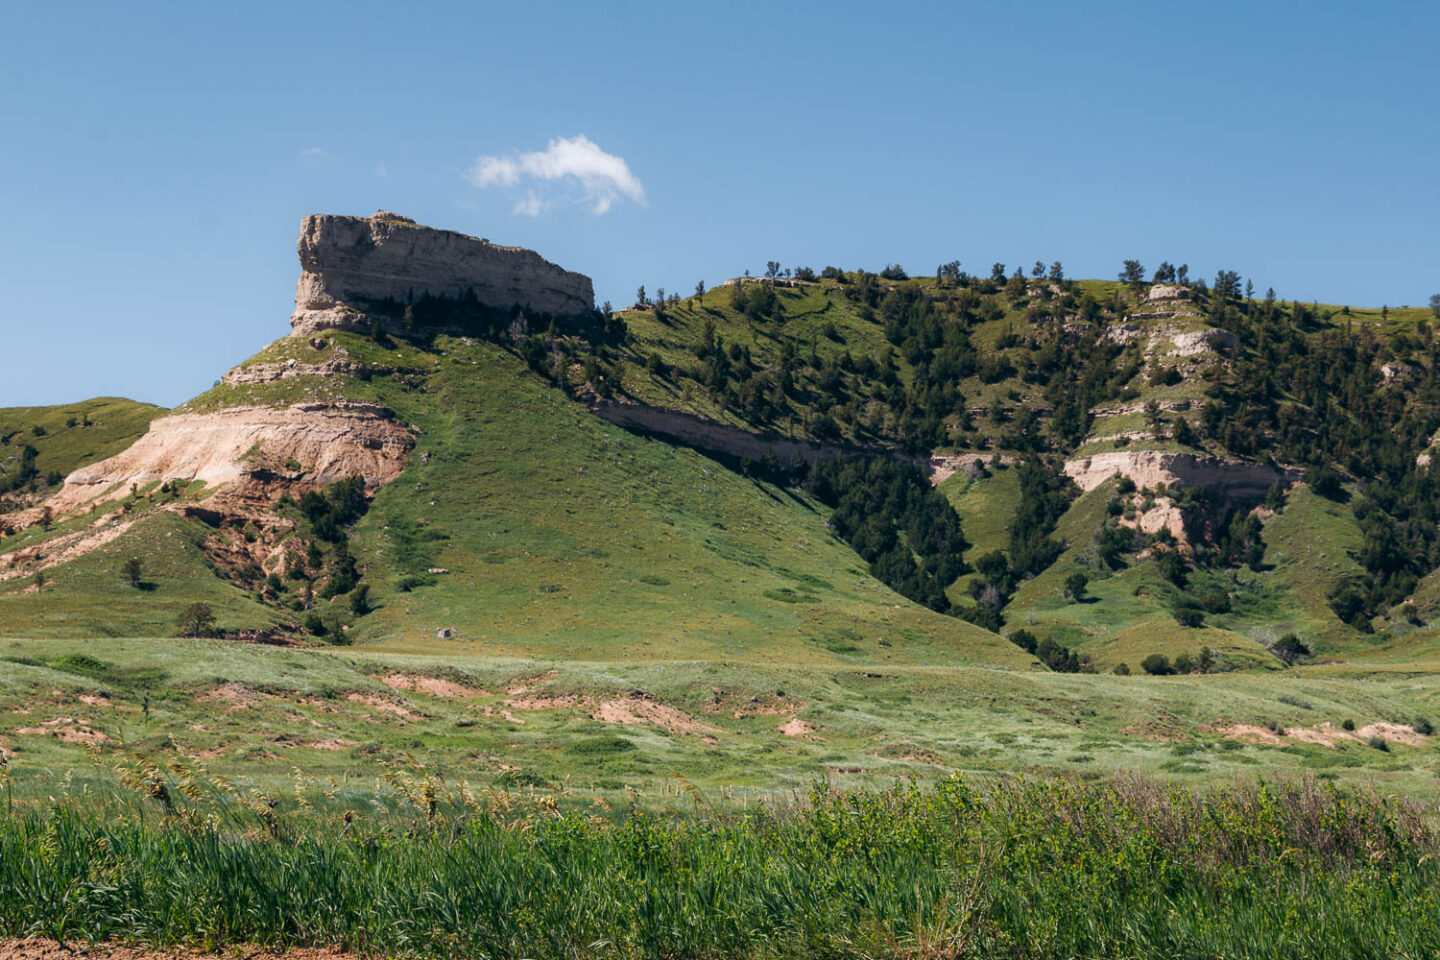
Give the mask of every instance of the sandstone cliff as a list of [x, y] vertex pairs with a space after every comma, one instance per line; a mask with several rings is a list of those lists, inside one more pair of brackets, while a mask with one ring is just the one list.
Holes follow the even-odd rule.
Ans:
[[1116, 474], [1128, 477], [1140, 487], [1166, 487], [1177, 482], [1186, 487], [1200, 487], [1217, 495], [1221, 502], [1232, 504], [1256, 503], [1263, 500], [1271, 485], [1278, 481], [1285, 487], [1299, 481], [1300, 471], [1284, 470], [1258, 462], [1228, 459], [1202, 454], [1139, 450], [1135, 451], [1111, 451], [1066, 461], [1064, 471], [1084, 491], [1089, 491]]
[[230, 495], [254, 494], [275, 486], [315, 487], [359, 475], [370, 488], [389, 482], [403, 469], [412, 441], [410, 431], [379, 408], [361, 404], [334, 405], [308, 404], [286, 408], [240, 407], [201, 414], [180, 414], [157, 419], [142, 438], [120, 454], [72, 473], [50, 503], [57, 515], [107, 499], [127, 496], [131, 487], [166, 480], [205, 481], [208, 491], [223, 488]]
[[390, 299], [402, 304], [425, 295], [458, 298], [472, 291], [482, 305], [505, 310], [518, 305], [539, 313], [570, 317], [594, 309], [592, 280], [549, 262], [533, 251], [500, 246], [460, 233], [423, 227], [406, 218], [382, 211], [369, 218], [314, 214], [303, 219], [297, 248], [302, 268], [291, 325], [297, 335], [308, 335], [319, 330], [337, 328], [366, 329], [371, 321], [366, 312], [378, 301]]

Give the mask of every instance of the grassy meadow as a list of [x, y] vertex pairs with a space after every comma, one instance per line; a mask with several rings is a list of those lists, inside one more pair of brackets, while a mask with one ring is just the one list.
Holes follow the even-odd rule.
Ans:
[[788, 802], [740, 803], [681, 782], [650, 812], [633, 795], [620, 805], [443, 783], [428, 775], [396, 775], [390, 804], [369, 803], [345, 789], [317, 790], [301, 777], [285, 795], [238, 791], [193, 769], [136, 763], [125, 772], [124, 787], [80, 795], [69, 789], [45, 812], [21, 812], [0, 822], [0, 934], [70, 941], [128, 941], [199, 948], [333, 946], [371, 955], [434, 957], [1114, 957], [1381, 958], [1430, 956], [1440, 946], [1439, 843], [1426, 811], [1409, 802], [1304, 783], [1257, 783], [1202, 792], [1169, 790], [1140, 779], [1011, 779], [981, 783], [955, 776], [927, 789], [904, 783], [885, 790], [835, 791], [820, 782]]

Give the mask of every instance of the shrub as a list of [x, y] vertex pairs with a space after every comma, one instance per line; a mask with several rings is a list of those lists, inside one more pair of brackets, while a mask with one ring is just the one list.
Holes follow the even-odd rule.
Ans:
[[1342, 729], [1346, 731], [1354, 731], [1356, 727], [1353, 719], [1347, 718], [1341, 722]]
[[1412, 729], [1417, 733], [1423, 736], [1430, 736], [1434, 731], [1433, 725], [1427, 718], [1421, 717], [1414, 720], [1411, 724]]
[[1305, 481], [1316, 494], [1329, 500], [1336, 501], [1342, 500], [1345, 494], [1341, 478], [1337, 472], [1329, 467], [1316, 466], [1308, 468], [1305, 474]]
[[1038, 645], [1038, 641], [1034, 634], [1025, 629], [1019, 629], [1012, 632], [1008, 638], [1013, 644], [1031, 654], [1035, 653]]
[[327, 631], [326, 625], [320, 616], [314, 613], [310, 613], [304, 620], [304, 628], [310, 634], [316, 636], [324, 636]]
[[1389, 751], [1389, 744], [1384, 737], [1377, 734], [1370, 737], [1367, 741], [1367, 745], [1377, 750], [1384, 752]]
[[1113, 673], [1119, 676], [1127, 676], [1131, 675], [1131, 669], [1127, 663], [1121, 662], [1114, 668]]
[[1289, 633], [1279, 639], [1272, 648], [1272, 652], [1279, 658], [1288, 664], [1293, 664], [1299, 660], [1311, 657], [1311, 650], [1293, 633]]
[[1175, 620], [1180, 626], [1188, 628], [1197, 628], [1203, 626], [1204, 615], [1201, 610], [1191, 607], [1181, 607], [1174, 608], [1173, 615]]
[[1141, 667], [1147, 674], [1159, 676], [1174, 674], [1174, 670], [1168, 657], [1157, 653], [1146, 656], [1141, 662]]
[[1312, 710], [1314, 705], [1310, 702], [1290, 694], [1285, 694], [1278, 698], [1279, 702], [1305, 710]]

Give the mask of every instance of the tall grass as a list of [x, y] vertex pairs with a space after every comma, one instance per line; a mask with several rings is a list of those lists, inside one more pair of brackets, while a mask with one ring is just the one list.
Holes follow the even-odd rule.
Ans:
[[930, 791], [903, 784], [886, 791], [815, 791], [804, 801], [738, 810], [696, 804], [684, 814], [596, 806], [568, 811], [552, 797], [438, 790], [434, 783], [398, 783], [401, 807], [348, 810], [336, 799], [266, 798], [210, 787], [151, 768], [128, 777], [141, 798], [128, 810], [63, 803], [19, 813], [0, 824], [0, 935], [201, 945], [337, 945], [364, 952], [435, 957], [868, 957], [872, 956], [1374, 958], [1435, 956], [1440, 949], [1440, 867], [1429, 812], [1404, 801], [1350, 793], [1310, 782], [1260, 783], [1198, 794], [1138, 780], [1010, 780], [979, 785], [955, 777]]

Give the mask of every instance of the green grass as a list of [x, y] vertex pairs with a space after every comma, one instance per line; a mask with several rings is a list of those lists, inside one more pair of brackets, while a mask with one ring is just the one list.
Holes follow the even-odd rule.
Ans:
[[[957, 770], [985, 776], [1025, 771], [1044, 775], [1074, 771], [1080, 755], [1090, 771], [1138, 771], [1187, 784], [1222, 783], [1264, 772], [1325, 773], [1343, 782], [1420, 796], [1434, 795], [1440, 737], [1378, 751], [1352, 740], [1325, 747], [1292, 740], [1265, 746], [1226, 739], [1230, 725], [1404, 724], [1440, 714], [1440, 684], [1435, 675], [1317, 667], [1185, 677], [1112, 676], [933, 666], [843, 667], [760, 657], [729, 661], [575, 660], [386, 653], [371, 647], [302, 650], [211, 640], [105, 639], [0, 641], [0, 740], [18, 793], [47, 796], [64, 770], [85, 779], [97, 758], [106, 769], [138, 750], [163, 762], [201, 760], [215, 773], [268, 790], [282, 789], [298, 765], [313, 777], [366, 787], [380, 766], [418, 763], [444, 779], [494, 787], [517, 783], [615, 798], [628, 786], [654, 788], [676, 774], [704, 788], [760, 798], [803, 787], [821, 771], [842, 784], [884, 784], [899, 776], [933, 782]], [[393, 676], [436, 678], [458, 686], [433, 691]], [[631, 706], [630, 717], [603, 711], [606, 704]], [[1281, 701], [1287, 695], [1312, 704], [1303, 712]], [[1172, 769], [1182, 745], [1186, 767]]]
[[952, 778], [931, 790], [813, 791], [802, 801], [746, 807], [678, 785], [669, 813], [574, 808], [566, 796], [475, 792], [422, 772], [392, 771], [389, 802], [370, 806], [344, 786], [322, 792], [301, 778], [284, 799], [218, 785], [194, 768], [164, 769], [142, 762], [129, 769], [128, 783], [151, 799], [124, 802], [108, 788], [0, 822], [0, 934], [72, 941], [124, 940], [205, 948], [331, 946], [380, 955], [546, 957], [1116, 957], [1379, 958], [1432, 955], [1440, 945], [1439, 846], [1426, 812], [1401, 802], [1294, 782], [1203, 793], [1171, 792], [1136, 779], [975, 782]]
[[[0, 447], [0, 468], [7, 472], [18, 466], [21, 451], [27, 444], [37, 449], [36, 466], [42, 476], [52, 472], [65, 475], [80, 467], [106, 458], [120, 452], [145, 433], [150, 421], [167, 412], [161, 407], [120, 398], [102, 397], [72, 404], [43, 407], [0, 408], [0, 437], [6, 440]], [[35, 434], [37, 427], [44, 433]]]

